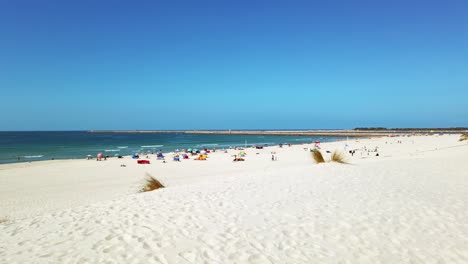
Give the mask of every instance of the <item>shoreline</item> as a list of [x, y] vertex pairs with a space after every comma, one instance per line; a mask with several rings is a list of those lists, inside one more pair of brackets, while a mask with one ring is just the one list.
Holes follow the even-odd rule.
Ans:
[[[82, 158], [84, 157], [78, 158], [79, 157], [75, 158], [56, 158], [52, 159], [32, 160], [27, 160], [23, 159], [18, 161], [16, 160], [13, 162], [4, 163], [0, 163], [0, 171], [2, 168], [2, 166], [13, 164], [35, 163], [40, 162], [52, 162], [57, 161], [80, 160], [86, 160], [86, 157]], [[346, 141], [346, 139], [336, 139], [338, 140], [327, 141], [321, 142], [324, 143], [339, 142]], [[273, 147], [277, 147], [281, 144], [277, 143], [279, 144], [273, 144], [263, 145], [264, 148]], [[287, 144], [294, 145], [298, 145], [311, 144], [311, 142], [297, 143], [292, 142]], [[217, 151], [227, 150], [231, 149], [232, 150], [236, 148], [243, 148], [245, 147], [238, 146], [236, 146], [238, 147], [217, 149]], [[161, 152], [165, 155], [173, 153], [175, 151], [170, 151], [168, 152]], [[127, 155], [123, 155], [121, 156], [125, 158], [127, 157], [131, 157], [132, 154], [125, 154]], [[251, 145], [247, 144], [247, 148], [254, 148], [255, 145]], [[108, 159], [119, 159], [114, 156], [109, 156]], [[136, 153], [141, 155], [146, 157], [147, 153], [140, 154], [142, 153]], [[92, 156], [91, 160], [96, 159], [96, 156]], [[180, 147], [179, 150], [183, 150]], [[207, 148], [210, 149], [214, 149], [212, 148]], [[372, 137], [368, 137], [366, 138], [370, 138]], [[260, 145], [262, 144], [258, 144], [256, 145]], [[155, 154], [151, 154], [149, 155], [153, 155]]]

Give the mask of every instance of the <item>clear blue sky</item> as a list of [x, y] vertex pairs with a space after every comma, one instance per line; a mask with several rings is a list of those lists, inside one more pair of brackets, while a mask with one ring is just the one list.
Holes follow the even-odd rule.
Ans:
[[407, 127], [431, 127], [468, 126], [468, 1], [177, 1], [41, 1], [1, 0], [0, 6], [0, 130], [157, 129], [302, 128], [351, 128], [361, 126]]

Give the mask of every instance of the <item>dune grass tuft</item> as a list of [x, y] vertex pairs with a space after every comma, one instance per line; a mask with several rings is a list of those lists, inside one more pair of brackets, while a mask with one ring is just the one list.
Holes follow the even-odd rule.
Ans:
[[462, 134], [459, 140], [459, 141], [463, 141], [468, 140], [468, 134]]
[[0, 220], [0, 224], [6, 223], [10, 220], [6, 217], [1, 217]]
[[155, 178], [148, 174], [146, 174], [146, 178], [147, 177], [143, 186], [140, 191], [141, 192], [147, 192], [162, 188], [165, 188], [165, 186]]
[[322, 154], [319, 150], [315, 149], [312, 149], [314, 150], [311, 150], [313, 159], [314, 159], [317, 164], [322, 163], [326, 162], [325, 161], [325, 159], [324, 159]]
[[346, 158], [345, 154], [339, 151], [334, 151], [331, 156], [331, 160], [329, 161], [340, 163], [347, 164], [346, 159]]

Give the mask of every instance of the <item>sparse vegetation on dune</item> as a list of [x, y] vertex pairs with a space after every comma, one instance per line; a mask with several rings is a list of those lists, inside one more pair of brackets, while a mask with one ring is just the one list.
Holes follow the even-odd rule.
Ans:
[[146, 174], [146, 179], [144, 184], [140, 191], [141, 192], [147, 192], [162, 188], [166, 188], [165, 187], [162, 183], [152, 176], [148, 174]]
[[346, 158], [344, 153], [339, 151], [334, 151], [331, 156], [331, 160], [329, 161], [340, 163], [346, 164], [347, 162], [346, 163]]
[[319, 163], [323, 163], [325, 162], [325, 158], [324, 160], [322, 153], [318, 150], [316, 149], [312, 149], [314, 150], [311, 150], [313, 158], [317, 164]]
[[2, 224], [7, 222], [10, 220], [6, 217], [1, 217], [0, 220], [0, 224]]
[[462, 134], [459, 140], [459, 141], [463, 141], [468, 140], [468, 134]]
[[314, 160], [317, 164], [321, 163], [330, 162], [335, 162], [344, 164], [348, 164], [346, 157], [344, 153], [339, 151], [334, 151], [331, 156], [330, 160], [326, 161], [325, 160], [321, 152], [317, 149], [313, 149], [312, 151], [311, 149], [312, 156]]

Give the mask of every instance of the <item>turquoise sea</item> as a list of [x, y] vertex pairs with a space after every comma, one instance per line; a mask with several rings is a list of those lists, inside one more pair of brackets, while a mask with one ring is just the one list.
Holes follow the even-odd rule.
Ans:
[[108, 156], [126, 155], [159, 151], [168, 152], [178, 149], [195, 148], [215, 148], [219, 149], [242, 146], [263, 145], [276, 145], [282, 143], [296, 144], [313, 142], [318, 140], [323, 142], [341, 140], [341, 137], [283, 136], [237, 135], [201, 135], [178, 133], [144, 134], [140, 133], [89, 133], [85, 131], [59, 131], [54, 132], [0, 132], [0, 163], [28, 162], [40, 160], [84, 158], [88, 155], [96, 156], [97, 153], [101, 152]]

